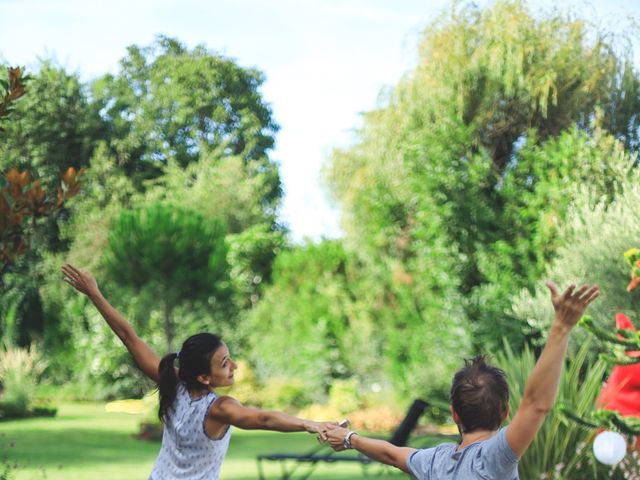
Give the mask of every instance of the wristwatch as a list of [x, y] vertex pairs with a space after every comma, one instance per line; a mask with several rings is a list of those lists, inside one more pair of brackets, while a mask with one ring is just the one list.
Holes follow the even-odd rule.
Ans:
[[345, 434], [343, 441], [343, 445], [345, 449], [351, 449], [352, 447], [351, 442], [351, 438], [352, 436], [358, 434], [354, 431], [350, 431]]

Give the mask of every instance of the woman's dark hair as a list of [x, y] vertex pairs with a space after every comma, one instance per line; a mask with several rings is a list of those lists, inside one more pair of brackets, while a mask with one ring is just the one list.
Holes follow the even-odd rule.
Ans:
[[451, 390], [450, 398], [452, 406], [460, 419], [460, 427], [461, 433], [469, 433], [479, 430], [497, 430], [503, 421], [508, 408], [509, 396], [509, 390], [504, 371], [487, 363], [485, 356], [478, 356], [466, 361], [464, 367], [455, 374]]
[[[158, 388], [160, 400], [158, 413], [160, 420], [164, 422], [168, 416], [169, 410], [176, 398], [178, 381], [184, 382], [188, 390], [199, 390], [208, 388], [197, 380], [197, 376], [210, 373], [211, 358], [215, 352], [222, 344], [222, 339], [216, 335], [208, 333], [199, 333], [188, 338], [183, 344], [179, 353], [169, 353], [162, 358], [159, 365], [159, 383]], [[174, 366], [174, 362], [177, 357], [179, 367], [177, 376]]]

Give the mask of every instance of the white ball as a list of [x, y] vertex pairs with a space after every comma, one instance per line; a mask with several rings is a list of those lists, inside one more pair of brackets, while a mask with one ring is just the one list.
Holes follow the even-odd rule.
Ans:
[[597, 435], [594, 441], [593, 448], [594, 455], [599, 462], [608, 465], [614, 465], [621, 461], [625, 456], [627, 449], [625, 438], [617, 432], [605, 431]]

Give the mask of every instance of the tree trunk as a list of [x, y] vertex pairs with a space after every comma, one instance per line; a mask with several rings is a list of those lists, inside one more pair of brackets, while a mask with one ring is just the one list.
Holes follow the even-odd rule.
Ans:
[[172, 348], [173, 340], [173, 334], [172, 321], [171, 317], [172, 307], [168, 301], [163, 302], [164, 308], [164, 330], [167, 348], [167, 353], [173, 352], [173, 346]]

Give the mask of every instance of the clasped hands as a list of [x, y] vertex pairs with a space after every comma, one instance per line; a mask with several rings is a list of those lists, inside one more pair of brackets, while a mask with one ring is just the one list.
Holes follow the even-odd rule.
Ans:
[[350, 423], [346, 420], [338, 424], [332, 423], [323, 423], [321, 428], [318, 432], [318, 441], [321, 443], [327, 443], [336, 451], [340, 451], [345, 450], [344, 442], [345, 436], [351, 431], [347, 428]]

